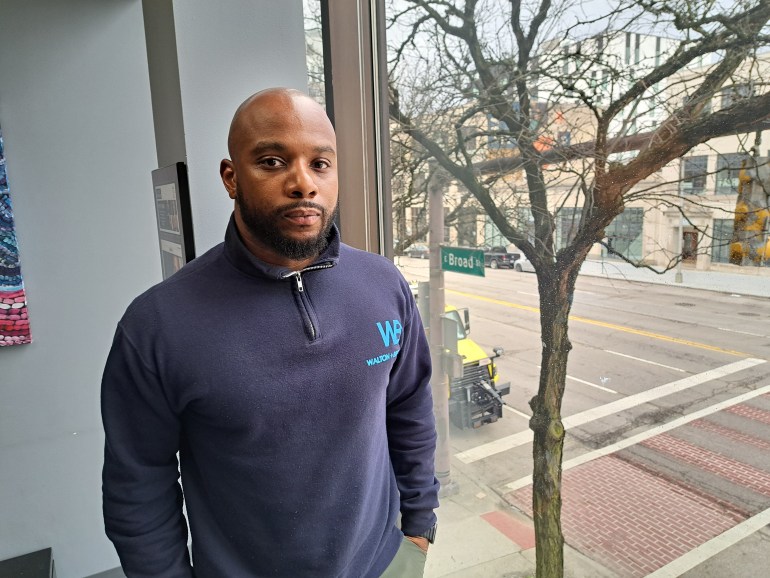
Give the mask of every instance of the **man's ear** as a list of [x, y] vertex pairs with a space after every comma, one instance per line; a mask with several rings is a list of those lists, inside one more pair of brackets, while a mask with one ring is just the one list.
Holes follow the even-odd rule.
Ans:
[[221, 178], [230, 198], [235, 200], [237, 184], [237, 180], [233, 162], [229, 159], [223, 159], [220, 164], [220, 174]]

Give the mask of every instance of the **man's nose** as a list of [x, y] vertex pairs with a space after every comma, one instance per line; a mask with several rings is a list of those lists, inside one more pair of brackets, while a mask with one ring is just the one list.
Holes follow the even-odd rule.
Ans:
[[291, 176], [287, 184], [288, 195], [294, 198], [311, 198], [315, 197], [317, 193], [317, 188], [311, 168], [297, 164], [291, 172]]

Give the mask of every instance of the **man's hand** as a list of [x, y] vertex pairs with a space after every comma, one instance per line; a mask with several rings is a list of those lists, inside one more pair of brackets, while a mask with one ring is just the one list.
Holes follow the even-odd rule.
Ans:
[[427, 538], [421, 537], [406, 536], [404, 537], [418, 546], [418, 547], [426, 553], [428, 552], [429, 542]]

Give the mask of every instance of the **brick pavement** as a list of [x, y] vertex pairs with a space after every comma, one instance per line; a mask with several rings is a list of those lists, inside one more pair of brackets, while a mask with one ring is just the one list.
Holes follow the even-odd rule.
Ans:
[[765, 410], [748, 404], [740, 404], [724, 410], [733, 414], [760, 422], [765, 424], [770, 425], [770, 411]]
[[688, 425], [702, 430], [706, 432], [716, 434], [725, 438], [769, 452], [770, 452], [770, 442], [730, 428], [717, 424], [706, 419], [700, 419], [689, 423]]
[[[606, 456], [564, 472], [562, 522], [565, 539], [569, 544], [617, 572], [620, 576], [643, 577], [733, 526], [744, 518], [732, 512], [726, 511], [712, 501], [613, 456]], [[505, 499], [531, 516], [531, 485], [506, 495]]]
[[674, 457], [678, 461], [717, 475], [733, 483], [761, 494], [770, 497], [770, 474], [736, 460], [700, 447], [667, 434], [662, 434], [644, 441], [639, 444]]
[[[567, 543], [622, 576], [635, 577], [645, 576], [743, 521], [750, 513], [745, 504], [729, 502], [709, 489], [698, 486], [685, 472], [682, 479], [670, 479], [653, 464], [640, 463], [625, 451], [600, 458], [566, 471], [563, 476], [563, 493], [562, 526]], [[767, 452], [770, 448], [769, 441], [703, 417], [681, 428], [692, 427], [706, 434], [695, 444], [672, 435], [679, 429], [652, 437], [638, 444], [679, 465], [683, 472], [696, 470], [708, 473], [724, 481], [770, 498], [770, 472], [742, 462], [735, 457], [743, 454], [740, 448]], [[748, 404], [740, 404], [722, 411], [763, 424], [770, 423], [770, 411]], [[531, 516], [532, 485], [504, 495], [507, 501]], [[715, 446], [724, 448], [726, 440], [737, 450], [729, 455], [708, 448], [714, 434], [723, 440]]]

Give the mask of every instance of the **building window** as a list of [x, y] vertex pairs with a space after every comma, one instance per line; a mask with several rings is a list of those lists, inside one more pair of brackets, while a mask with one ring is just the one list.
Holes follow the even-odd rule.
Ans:
[[427, 219], [427, 212], [425, 208], [419, 207], [411, 207], [411, 231], [412, 235], [415, 235], [415, 241], [423, 242], [427, 241], [428, 226]]
[[730, 243], [732, 238], [734, 222], [732, 219], [715, 219], [713, 225], [713, 235], [711, 257], [711, 262], [724, 263], [728, 263], [730, 254]]
[[618, 254], [630, 260], [642, 260], [642, 249], [644, 209], [640, 208], [626, 208], [621, 214], [616, 217], [605, 230], [607, 244], [612, 250], [607, 252], [607, 258], [619, 258]]
[[681, 194], [701, 194], [705, 191], [707, 171], [707, 165], [708, 157], [705, 155], [687, 157], [683, 158], [681, 164], [681, 177], [680, 188]]
[[716, 194], [738, 194], [739, 175], [742, 164], [747, 155], [740, 153], [731, 153], [729, 154], [722, 154], [717, 156], [716, 190]]
[[640, 60], [640, 34], [636, 34], [635, 37], [635, 41], [634, 60], [635, 64], [639, 64]]
[[577, 234], [582, 213], [582, 207], [566, 207], [561, 209], [556, 216], [556, 244], [557, 250], [562, 249], [574, 240]]
[[630, 64], [631, 60], [631, 33], [625, 33], [625, 64]]
[[743, 99], [750, 98], [753, 94], [753, 90], [750, 84], [743, 83], [745, 84], [738, 84], [722, 88], [720, 93], [721, 97], [721, 108], [723, 109], [733, 105], [734, 104]]
[[489, 133], [488, 140], [490, 149], [513, 149], [516, 145], [515, 139], [511, 135], [506, 123], [498, 120], [491, 115], [488, 115], [488, 127]]

